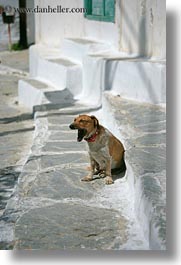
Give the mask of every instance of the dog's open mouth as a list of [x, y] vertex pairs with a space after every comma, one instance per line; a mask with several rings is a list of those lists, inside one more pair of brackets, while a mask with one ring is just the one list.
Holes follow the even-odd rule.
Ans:
[[77, 141], [80, 142], [81, 142], [84, 137], [85, 136], [87, 132], [86, 129], [78, 129], [78, 134]]

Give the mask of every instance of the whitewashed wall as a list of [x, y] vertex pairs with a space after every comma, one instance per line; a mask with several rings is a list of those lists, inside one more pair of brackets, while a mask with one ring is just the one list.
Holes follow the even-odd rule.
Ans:
[[[36, 22], [36, 42], [40, 42], [51, 45], [56, 46], [60, 46], [64, 38], [69, 37], [88, 37], [105, 41], [112, 43], [118, 50], [119, 36], [119, 32], [117, 24], [111, 23], [91, 21], [84, 18], [84, 16], [82, 13], [68, 14], [64, 14], [56, 13], [58, 14], [44, 13], [42, 14], [38, 13], [35, 18]], [[35, 0], [35, 6], [44, 7], [48, 7], [49, 4], [51, 7], [55, 7], [60, 4], [62, 7], [77, 8], [84, 8], [83, 0], [74, 0], [76, 1], [68, 0], [54, 0], [53, 2], [49, 0]]]
[[121, 7], [121, 34], [120, 49], [125, 51], [139, 53], [137, 54], [156, 57], [161, 59], [166, 58], [166, 0], [123, 0]]
[[[166, 31], [165, 27], [166, 19], [165, 0], [116, 0], [116, 12], [115, 23], [94, 21], [84, 18], [83, 14], [52, 14], [40, 13], [36, 14], [36, 42], [40, 42], [55, 46], [59, 46], [62, 44], [62, 40], [67, 37], [88, 37], [97, 39], [111, 43], [116, 49], [128, 52], [160, 58], [166, 58], [166, 49], [165, 45]], [[44, 7], [50, 6], [55, 7], [60, 4], [62, 7], [79, 8], [83, 7], [83, 0], [53, 0], [55, 1], [48, 0], [35, 0], [35, 6]]]

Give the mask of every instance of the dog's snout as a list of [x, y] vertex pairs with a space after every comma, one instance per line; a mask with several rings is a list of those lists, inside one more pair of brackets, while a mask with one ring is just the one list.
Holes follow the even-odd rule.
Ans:
[[72, 129], [76, 129], [74, 124], [72, 124], [74, 123], [70, 124], [69, 128]]

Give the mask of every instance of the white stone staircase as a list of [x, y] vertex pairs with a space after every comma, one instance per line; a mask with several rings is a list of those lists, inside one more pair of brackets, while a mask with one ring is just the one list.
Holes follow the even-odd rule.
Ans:
[[[49, 109], [60, 108], [66, 104], [66, 97], [61, 93], [56, 92], [68, 89], [74, 99], [90, 106], [96, 106], [101, 105], [102, 99], [102, 92], [109, 89], [112, 93], [137, 100], [155, 104], [165, 103], [165, 83], [166, 69], [165, 62], [146, 58], [141, 58], [133, 54], [131, 55], [115, 51], [109, 44], [89, 39], [76, 39], [70, 38], [63, 41], [62, 50], [39, 44], [30, 47], [30, 80], [20, 80], [19, 85], [19, 103], [25, 105], [32, 110], [36, 106], [42, 105], [42, 110]], [[50, 100], [50, 93], [53, 93], [53, 100]], [[46, 96], [49, 92], [49, 97]]]
[[55, 89], [60, 90], [68, 87], [70, 91], [74, 94], [76, 94], [80, 92], [82, 88], [82, 69], [81, 64], [77, 63], [71, 59], [61, 55], [60, 50], [52, 49], [48, 49], [44, 46], [40, 45], [35, 45], [30, 48], [30, 76], [37, 78], [43, 81], [51, 84]]
[[[41, 44], [35, 45], [30, 47], [30, 78], [27, 80], [19, 80], [19, 103], [25, 105], [29, 108], [33, 110], [33, 107], [37, 105], [45, 105], [53, 108], [53, 104], [49, 101], [45, 95], [46, 92], [52, 93], [56, 91], [62, 91], [68, 89], [72, 95], [75, 99], [82, 91], [83, 87], [82, 83], [83, 79], [83, 61], [85, 56], [90, 52], [96, 52], [109, 50], [110, 46], [100, 42], [82, 39], [65, 39], [63, 45], [62, 52], [58, 49], [47, 47]], [[63, 103], [61, 98], [56, 97], [56, 108], [58, 108], [58, 101], [61, 109]], [[95, 105], [94, 103], [91, 105]]]
[[79, 63], [83, 64], [82, 63], [85, 57], [89, 54], [95, 54], [112, 50], [112, 46], [107, 43], [100, 42], [93, 40], [82, 38], [83, 39], [77, 38], [69, 38], [64, 40], [62, 48], [62, 51], [65, 56], [73, 59]]

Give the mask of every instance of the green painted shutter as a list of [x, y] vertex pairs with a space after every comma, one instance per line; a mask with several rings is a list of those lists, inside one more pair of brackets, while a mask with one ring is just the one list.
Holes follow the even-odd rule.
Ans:
[[104, 0], [92, 0], [92, 15], [104, 16]]
[[105, 0], [105, 16], [112, 17], [114, 17], [114, 11], [115, 13], [114, 8], [115, 10], [114, 5], [114, 0]]
[[92, 20], [105, 21], [110, 22], [114, 22], [115, 16], [115, 0], [84, 0], [84, 6], [86, 9], [85, 17]]

